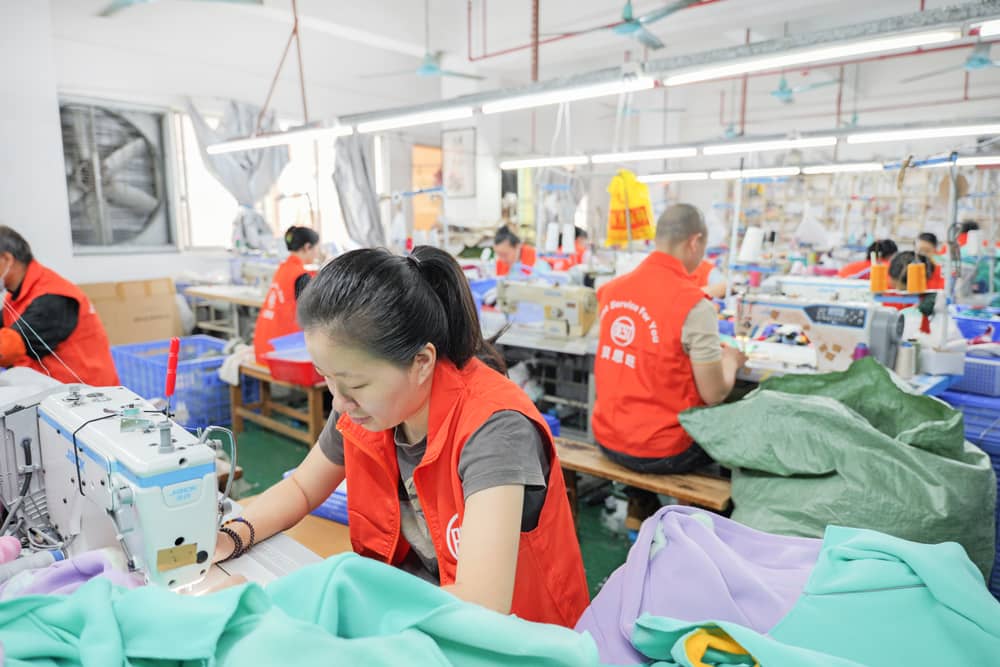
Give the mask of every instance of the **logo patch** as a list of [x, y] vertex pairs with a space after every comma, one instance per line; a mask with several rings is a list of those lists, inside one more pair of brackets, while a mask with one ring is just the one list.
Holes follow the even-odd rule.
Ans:
[[446, 532], [446, 544], [449, 552], [456, 561], [458, 560], [458, 553], [461, 527], [457, 525], [459, 517], [457, 513], [448, 521]]

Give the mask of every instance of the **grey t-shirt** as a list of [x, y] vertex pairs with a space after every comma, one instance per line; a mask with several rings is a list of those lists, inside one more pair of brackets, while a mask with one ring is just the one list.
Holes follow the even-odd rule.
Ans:
[[[521, 529], [524, 533], [535, 528], [546, 496], [546, 481], [551, 468], [541, 436], [532, 421], [517, 411], [505, 410], [494, 413], [467, 441], [460, 456], [458, 470], [465, 498], [482, 490], [507, 485], [523, 485], [525, 490]], [[414, 444], [407, 444], [398, 426], [395, 432], [397, 461], [400, 473], [399, 492], [401, 515], [401, 531], [416, 556], [403, 564], [403, 569], [436, 583], [439, 579], [436, 555], [413, 480], [413, 473], [426, 452], [426, 438]], [[332, 413], [318, 440], [321, 451], [335, 464], [344, 465], [344, 441], [336, 426], [339, 415]]]

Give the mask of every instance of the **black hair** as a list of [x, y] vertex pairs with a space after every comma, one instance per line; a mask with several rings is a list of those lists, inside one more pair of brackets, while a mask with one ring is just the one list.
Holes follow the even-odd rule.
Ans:
[[889, 275], [892, 279], [901, 281], [904, 287], [906, 287], [908, 266], [913, 263], [922, 262], [925, 266], [926, 274], [929, 279], [933, 273], [933, 265], [930, 259], [924, 255], [919, 255], [911, 251], [905, 251], [895, 255], [890, 263], [889, 270]]
[[961, 223], [960, 234], [965, 233], [972, 231], [980, 230], [980, 226], [977, 222], [973, 221], [965, 221]]
[[505, 364], [491, 342], [483, 339], [477, 309], [467, 279], [456, 260], [448, 252], [429, 246], [417, 246], [409, 257], [394, 255], [384, 249], [359, 249], [342, 254], [325, 266], [302, 293], [298, 301], [298, 319], [304, 330], [319, 329], [332, 338], [361, 348], [376, 357], [403, 367], [408, 366], [427, 342], [434, 345], [440, 358], [446, 358], [460, 369], [474, 356], [501, 373], [506, 371]]
[[30, 264], [33, 260], [33, 255], [29, 244], [16, 230], [4, 225], [0, 225], [0, 253], [9, 252], [15, 260], [24, 264]]
[[898, 252], [898, 248], [895, 242], [889, 239], [883, 239], [881, 240], [877, 240], [870, 245], [866, 252], [866, 258], [871, 256], [872, 253], [876, 253], [879, 258], [888, 258], [893, 256]]
[[284, 239], [286, 247], [289, 251], [294, 252], [302, 249], [305, 245], [310, 244], [314, 246], [319, 243], [319, 236], [317, 232], [311, 228], [300, 226], [291, 226], [286, 231], [284, 235]]
[[521, 239], [512, 231], [508, 227], [504, 226], [504, 227], [499, 228], [494, 237], [494, 246], [504, 242], [509, 242], [512, 246], [516, 246], [521, 243]]
[[934, 233], [926, 232], [919, 234], [918, 239], [920, 241], [924, 241], [931, 244], [936, 248], [938, 245], [938, 238]]
[[588, 232], [584, 229], [580, 227], [575, 227], [575, 234], [574, 238], [577, 239], [584, 238], [588, 238]]

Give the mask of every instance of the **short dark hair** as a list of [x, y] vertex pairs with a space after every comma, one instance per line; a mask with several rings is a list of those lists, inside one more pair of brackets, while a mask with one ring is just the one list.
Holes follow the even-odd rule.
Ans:
[[394, 255], [384, 249], [359, 249], [342, 254], [325, 266], [300, 295], [297, 309], [299, 322], [305, 330], [320, 330], [332, 338], [361, 348], [376, 357], [404, 367], [409, 365], [424, 345], [433, 343], [440, 358], [447, 358], [459, 369], [476, 356], [496, 370], [506, 372], [503, 360], [489, 341], [483, 340], [477, 309], [467, 279], [457, 261], [448, 252], [429, 246], [417, 246], [409, 257]]
[[891, 278], [902, 281], [904, 288], [906, 285], [907, 279], [908, 265], [919, 262], [924, 264], [928, 279], [933, 275], [933, 265], [930, 259], [921, 254], [919, 255], [911, 251], [905, 251], [895, 255], [890, 263], [889, 270], [889, 274]]
[[505, 226], [498, 229], [494, 238], [494, 246], [507, 241], [511, 246], [516, 246], [521, 243], [521, 239], [512, 231], [507, 227]]
[[31, 248], [27, 241], [15, 230], [5, 225], [0, 225], [0, 253], [9, 252], [15, 260], [24, 264], [28, 264], [33, 261], [33, 256]]
[[980, 229], [980, 225], [974, 221], [965, 221], [960, 224], [960, 233], [967, 233], [970, 231], [975, 231]]
[[576, 239], [585, 238], [589, 237], [588, 231], [580, 227], [575, 227], [575, 234], [574, 238]]
[[284, 239], [287, 249], [292, 252], [298, 251], [308, 244], [315, 245], [319, 242], [319, 236], [317, 232], [311, 228], [300, 226], [291, 226], [286, 231], [284, 235]]
[[879, 258], [888, 258], [894, 256], [898, 251], [898, 247], [896, 243], [890, 239], [884, 239], [882, 240], [877, 240], [868, 247], [866, 254], [866, 258], [871, 256], [872, 253], [876, 253]]
[[938, 241], [937, 237], [934, 233], [927, 232], [919, 234], [918, 239], [919, 241], [923, 241], [931, 244], [936, 247], [938, 246]]

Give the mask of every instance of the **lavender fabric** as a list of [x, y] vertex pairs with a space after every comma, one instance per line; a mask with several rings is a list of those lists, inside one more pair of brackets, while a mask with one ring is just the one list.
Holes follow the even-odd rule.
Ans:
[[135, 574], [129, 573], [123, 557], [120, 553], [109, 550], [96, 550], [82, 553], [68, 559], [56, 562], [45, 568], [20, 572], [0, 586], [0, 601], [28, 595], [49, 594], [70, 594], [92, 578], [101, 577], [108, 579], [114, 585], [127, 588], [134, 588], [143, 584], [142, 578]]
[[757, 531], [710, 512], [689, 507], [667, 506], [645, 521], [624, 565], [614, 572], [578, 622], [576, 631], [589, 632], [597, 642], [602, 662], [620, 665], [645, 663], [643, 656], [632, 647], [631, 638], [636, 619], [643, 613], [694, 622], [709, 620], [734, 622], [764, 634], [792, 608], [801, 594], [818, 557], [822, 544], [820, 539], [779, 536]]

